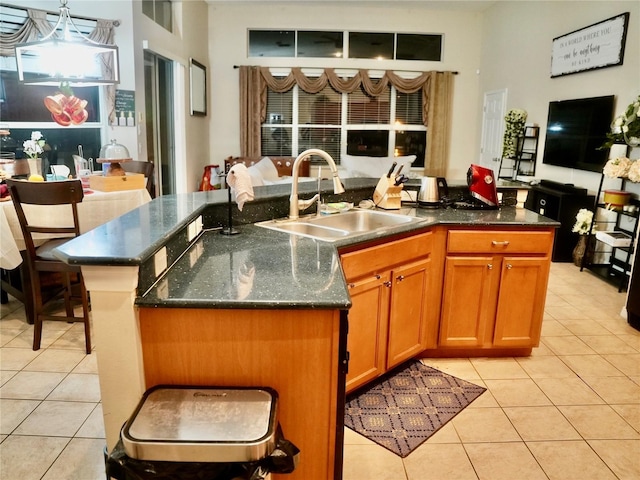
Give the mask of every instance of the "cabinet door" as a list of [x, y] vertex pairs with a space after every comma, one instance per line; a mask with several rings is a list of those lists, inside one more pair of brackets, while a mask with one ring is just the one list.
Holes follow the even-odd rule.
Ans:
[[392, 273], [391, 303], [387, 352], [387, 370], [416, 355], [426, 348], [427, 297], [431, 260], [425, 259], [394, 269]]
[[502, 264], [500, 286], [497, 309], [493, 342], [494, 346], [509, 347], [533, 347], [539, 344], [541, 326], [543, 318], [549, 268], [549, 258], [521, 257], [504, 257]]
[[348, 319], [349, 325], [347, 341], [347, 347], [349, 354], [349, 361], [346, 388], [348, 392], [364, 384], [385, 372], [386, 354], [386, 347], [391, 278], [390, 271], [383, 274], [370, 276], [348, 285], [352, 306], [348, 313]]
[[448, 256], [445, 261], [445, 268], [443, 302], [439, 338], [439, 345], [450, 347], [481, 347], [490, 345], [491, 337], [487, 338], [487, 328], [492, 326], [495, 313], [500, 269], [500, 258], [488, 256], [484, 257], [475, 256], [471, 257], [464, 257]]

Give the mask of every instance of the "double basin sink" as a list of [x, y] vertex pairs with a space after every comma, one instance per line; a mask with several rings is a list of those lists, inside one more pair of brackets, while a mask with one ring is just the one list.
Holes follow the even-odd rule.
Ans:
[[345, 212], [328, 215], [303, 217], [296, 220], [284, 219], [278, 219], [255, 223], [261, 227], [326, 241], [337, 241], [368, 233], [387, 231], [395, 227], [421, 221], [418, 218], [406, 215], [361, 209], [356, 209]]

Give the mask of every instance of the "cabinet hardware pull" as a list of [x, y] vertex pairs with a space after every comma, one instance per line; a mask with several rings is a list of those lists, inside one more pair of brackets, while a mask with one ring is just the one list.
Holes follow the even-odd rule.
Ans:
[[508, 246], [510, 243], [511, 242], [506, 240], [504, 241], [499, 241], [493, 240], [492, 243], [493, 246]]
[[401, 281], [404, 280], [405, 277], [402, 275], [401, 275], [397, 277], [397, 281]]
[[355, 284], [354, 283], [350, 283], [349, 286], [349, 288], [354, 288], [355, 286]]
[[487, 267], [490, 271], [493, 267], [493, 265], [491, 264], [487, 264]]
[[506, 268], [510, 270], [511, 268], [512, 270], [512, 264], [508, 264], [507, 263]]
[[387, 281], [383, 283], [385, 284], [384, 285], [387, 287], [391, 287], [392, 283], [391, 281]]
[[382, 277], [378, 274], [376, 274], [375, 277], [376, 279], [380, 279]]

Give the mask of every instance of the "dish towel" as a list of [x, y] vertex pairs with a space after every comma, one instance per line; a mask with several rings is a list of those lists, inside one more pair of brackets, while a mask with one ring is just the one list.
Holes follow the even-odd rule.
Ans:
[[254, 193], [250, 175], [247, 167], [243, 164], [235, 164], [230, 169], [226, 179], [228, 185], [234, 193], [237, 205], [239, 210], [242, 211], [244, 203], [248, 201], [252, 201], [254, 198]]

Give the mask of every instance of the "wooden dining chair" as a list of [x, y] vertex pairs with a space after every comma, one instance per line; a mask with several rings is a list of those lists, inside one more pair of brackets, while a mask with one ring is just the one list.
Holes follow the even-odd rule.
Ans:
[[[86, 354], [91, 353], [91, 346], [88, 296], [79, 265], [70, 265], [58, 259], [52, 254], [52, 250], [80, 234], [77, 204], [82, 201], [84, 195], [80, 179], [50, 182], [33, 182], [9, 179], [7, 182], [23, 234], [26, 251], [26, 261], [29, 271], [34, 318], [34, 329], [33, 350], [40, 349], [43, 321], [84, 322]], [[43, 218], [40, 211], [36, 216], [35, 210], [58, 205], [66, 205], [73, 221], [64, 226], [43, 226], [35, 217]], [[50, 234], [52, 239], [37, 247], [34, 234]], [[65, 316], [55, 310], [56, 303], [64, 298]], [[74, 304], [82, 304], [82, 316], [75, 316], [74, 311]]]
[[151, 197], [154, 198], [155, 196], [154, 181], [154, 165], [152, 162], [142, 161], [128, 161], [120, 164], [126, 172], [133, 173], [140, 173], [144, 175], [147, 180], [146, 187]]

